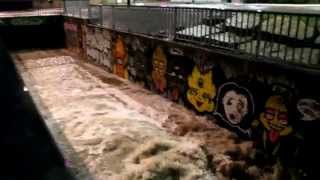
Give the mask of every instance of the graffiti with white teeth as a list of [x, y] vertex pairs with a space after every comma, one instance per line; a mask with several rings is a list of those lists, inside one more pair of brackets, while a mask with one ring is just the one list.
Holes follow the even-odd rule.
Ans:
[[245, 135], [245, 136], [249, 136], [251, 132], [250, 131], [250, 126], [247, 125], [252, 121], [254, 117], [255, 109], [254, 100], [252, 95], [247, 88], [241, 86], [234, 82], [228, 82], [220, 86], [218, 90], [217, 99], [217, 106], [214, 115], [217, 119], [224, 122], [231, 128]]
[[303, 98], [299, 100], [298, 99], [297, 105], [297, 109], [299, 112], [301, 116], [301, 118], [300, 119], [304, 121], [309, 121], [320, 120], [320, 105], [319, 101], [312, 99], [307, 98]]

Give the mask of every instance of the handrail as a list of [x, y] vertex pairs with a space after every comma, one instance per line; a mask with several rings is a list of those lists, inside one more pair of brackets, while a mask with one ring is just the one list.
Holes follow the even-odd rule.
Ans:
[[288, 64], [315, 69], [320, 69], [320, 5], [309, 5], [305, 6], [297, 5], [269, 5], [253, 4], [249, 5], [239, 4], [209, 4], [194, 5], [168, 4], [156, 5], [153, 3], [145, 4], [134, 4], [130, 6], [124, 5], [104, 5], [100, 4], [88, 5], [88, 17], [91, 24], [123, 32], [127, 32], [163, 38], [173, 41], [182, 41], [202, 46], [219, 48], [230, 51], [235, 54], [248, 58], [252, 61], [258, 61], [262, 58], [284, 64]]

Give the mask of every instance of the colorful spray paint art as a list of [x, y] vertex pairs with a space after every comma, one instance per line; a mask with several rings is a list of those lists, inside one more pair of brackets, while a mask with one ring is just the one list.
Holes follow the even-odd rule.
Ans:
[[113, 73], [123, 78], [128, 79], [128, 69], [127, 71], [128, 54], [127, 49], [123, 38], [119, 35], [118, 35], [114, 45], [112, 53], [113, 53], [114, 64], [113, 65]]
[[78, 28], [76, 24], [71, 22], [65, 22], [64, 25], [64, 29], [68, 31], [75, 32], [79, 31], [78, 30]]
[[221, 120], [231, 127], [237, 130], [246, 135], [250, 135], [250, 126], [246, 125], [253, 121], [255, 109], [253, 96], [251, 94], [248, 89], [233, 82], [228, 82], [219, 87], [217, 98], [217, 106], [214, 114], [217, 119]]
[[167, 86], [166, 74], [167, 68], [167, 57], [162, 47], [158, 46], [155, 50], [152, 57], [152, 73], [151, 75], [154, 87], [155, 90], [160, 93], [164, 93]]
[[206, 112], [211, 112], [214, 110], [215, 106], [213, 99], [216, 95], [216, 87], [213, 83], [213, 74], [212, 70], [206, 71], [208, 72], [201, 73], [198, 67], [194, 66], [192, 73], [188, 78], [188, 82], [187, 99], [189, 103], [193, 106], [196, 111], [201, 113]]
[[309, 121], [320, 120], [320, 103], [314, 99], [304, 98], [305, 99], [300, 99], [297, 103], [297, 109], [302, 117], [300, 119], [304, 121]]
[[130, 54], [129, 59], [128, 67], [129, 75], [129, 79], [135, 82], [144, 86], [144, 85], [146, 81], [147, 67], [147, 63], [148, 63], [146, 55], [143, 52], [137, 51], [131, 56]]
[[133, 39], [131, 45], [129, 49], [129, 60], [128, 65], [129, 79], [143, 86], [145, 86], [147, 79], [146, 75], [148, 74], [148, 67], [149, 69], [148, 62], [148, 57], [149, 50], [147, 45], [143, 44], [140, 40], [136, 39]]
[[272, 154], [276, 154], [280, 147], [280, 142], [281, 138], [287, 136], [291, 134], [293, 130], [292, 126], [289, 123], [288, 112], [288, 108], [285, 102], [283, 97], [279, 95], [271, 95], [267, 100], [264, 107], [264, 111], [260, 114], [259, 119], [262, 124], [264, 128], [263, 137], [263, 141], [265, 149], [270, 149], [270, 145], [272, 148]]
[[187, 88], [187, 80], [188, 74], [190, 74], [192, 70], [193, 65], [192, 64], [192, 60], [184, 56], [178, 55], [174, 54], [176, 55], [171, 55], [169, 60], [168, 63], [167, 77], [168, 85], [168, 98], [173, 101], [183, 103], [185, 93]]

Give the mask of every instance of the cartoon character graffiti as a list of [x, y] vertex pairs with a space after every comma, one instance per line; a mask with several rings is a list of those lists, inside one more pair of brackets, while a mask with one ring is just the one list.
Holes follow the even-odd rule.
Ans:
[[199, 112], [211, 112], [214, 110], [215, 106], [213, 99], [216, 95], [216, 88], [214, 84], [213, 83], [213, 74], [212, 70], [210, 70], [204, 73], [201, 73], [198, 67], [196, 65], [193, 69], [192, 73], [188, 78], [188, 85], [189, 89], [187, 91], [187, 99], [195, 109]]
[[309, 121], [320, 120], [320, 103], [313, 99], [303, 98], [305, 99], [300, 99], [297, 104], [297, 108], [301, 115], [302, 115], [301, 120], [305, 121]]
[[250, 124], [253, 120], [255, 106], [254, 108], [254, 102], [253, 97], [249, 91], [249, 90], [242, 86], [240, 86], [236, 83], [232, 82], [227, 82], [220, 87], [218, 91], [217, 100], [217, 106], [214, 115], [228, 124], [229, 126], [237, 128], [241, 132], [247, 135], [251, 134], [250, 133], [250, 127], [246, 124]]
[[156, 91], [161, 92], [159, 93], [164, 93], [167, 86], [166, 74], [167, 68], [167, 58], [162, 47], [158, 46], [155, 50], [153, 54], [152, 63], [152, 74], [151, 74], [154, 86]]
[[283, 97], [279, 95], [271, 95], [267, 100], [265, 104], [264, 111], [260, 115], [259, 119], [264, 127], [265, 129], [263, 136], [264, 145], [268, 142], [276, 146], [273, 153], [276, 153], [276, 150], [279, 149], [280, 144], [279, 143], [281, 137], [286, 136], [292, 133], [293, 130], [289, 123], [288, 118], [288, 109], [286, 105]]
[[123, 78], [128, 79], [128, 72], [127, 68], [128, 56], [127, 50], [125, 45], [124, 40], [119, 34], [115, 42], [113, 50], [113, 55], [114, 61], [113, 70], [114, 74], [115, 74]]

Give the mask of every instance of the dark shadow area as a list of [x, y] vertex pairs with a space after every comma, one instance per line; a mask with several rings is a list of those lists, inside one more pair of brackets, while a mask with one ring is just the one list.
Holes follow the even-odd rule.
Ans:
[[21, 78], [17, 72], [16, 68], [11, 58], [0, 40], [0, 80], [1, 84], [0, 93], [0, 117], [1, 121], [0, 132], [1, 161], [0, 180], [69, 180], [74, 179], [70, 174], [65, 166], [65, 161], [50, 134], [31, 97], [28, 92], [24, 90], [24, 84]]
[[29, 9], [33, 7], [33, 3], [32, 0], [0, 0], [0, 11], [17, 10], [24, 10]]
[[64, 47], [64, 39], [63, 18], [59, 16], [55, 16], [51, 17], [34, 17], [12, 18], [2, 20], [5, 22], [3, 26], [0, 26], [0, 35], [4, 43], [9, 50], [32, 49], [49, 49], [60, 48]]

